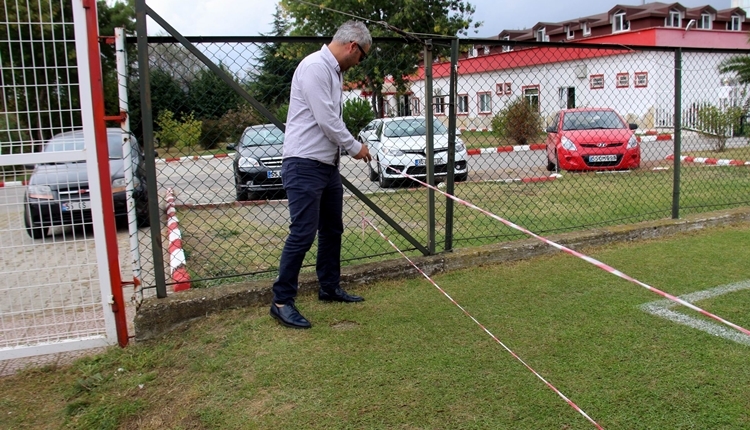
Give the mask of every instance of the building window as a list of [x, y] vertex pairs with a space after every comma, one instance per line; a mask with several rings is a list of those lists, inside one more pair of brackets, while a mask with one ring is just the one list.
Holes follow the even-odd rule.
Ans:
[[[502, 52], [508, 52], [513, 51], [513, 50], [512, 46], [504, 45], [502, 47]], [[508, 41], [510, 40], [510, 36], [509, 35], [505, 35], [502, 40]]]
[[477, 94], [478, 98], [478, 103], [479, 113], [492, 113], [491, 92], [486, 92]]
[[539, 28], [536, 32], [536, 41], [541, 42], [545, 42], [549, 41], [548, 35], [547, 37], [546, 34], [546, 27], [541, 27], [543, 28]]
[[460, 115], [466, 115], [469, 113], [468, 96], [469, 95], [458, 95], [457, 98], [457, 114]]
[[591, 35], [591, 29], [588, 22], [584, 22], [583, 24], [582, 22], [582, 30], [583, 36], [587, 36]]
[[483, 48], [483, 55], [489, 55], [491, 53], [491, 49], [489, 45], [484, 45]]
[[469, 48], [468, 58], [474, 58], [478, 56], [478, 49], [474, 46], [473, 46]]
[[598, 74], [594, 75], [590, 75], [590, 88], [593, 89], [603, 89], [604, 87], [604, 75], [602, 74]]
[[669, 15], [665, 24], [666, 27], [671, 27], [680, 28], [681, 26], [681, 13], [678, 11], [674, 10], [670, 10]]
[[503, 95], [504, 93], [504, 83], [497, 83], [496, 86], [496, 94], [499, 95]]
[[727, 29], [731, 31], [740, 31], [741, 29], [741, 17], [738, 15], [734, 14], [731, 16], [731, 20], [727, 25]]
[[416, 115], [417, 116], [421, 115], [421, 104], [420, 99], [412, 96], [409, 101], [412, 115]]
[[511, 95], [512, 93], [511, 84], [510, 82], [506, 82], [504, 88], [505, 86], [505, 95]]
[[698, 23], [698, 28], [701, 29], [711, 29], [711, 15], [707, 13], [703, 13], [699, 22]]
[[639, 88], [644, 88], [648, 86], [648, 72], [637, 72], [635, 73], [634, 74], [634, 87]]
[[527, 87], [523, 87], [523, 96], [524, 98], [531, 108], [533, 110], [539, 112], [539, 86], [529, 86]]
[[574, 37], [574, 33], [573, 26], [571, 25], [566, 25], [565, 28], [566, 35], [567, 39], [573, 39]]
[[629, 77], [629, 73], [618, 73], [616, 76], [616, 84], [617, 88], [627, 88], [630, 86]]
[[613, 32], [620, 32], [630, 30], [629, 23], [626, 19], [626, 15], [624, 11], [618, 11], [613, 18]]
[[439, 115], [445, 115], [445, 96], [440, 95], [433, 98], [434, 114]]

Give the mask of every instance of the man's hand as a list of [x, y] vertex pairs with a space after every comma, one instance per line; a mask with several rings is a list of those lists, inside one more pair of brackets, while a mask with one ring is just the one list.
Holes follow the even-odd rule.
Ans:
[[372, 157], [367, 146], [364, 144], [362, 144], [362, 147], [358, 154], [357, 154], [352, 157], [357, 160], [363, 160], [366, 162], [372, 161]]

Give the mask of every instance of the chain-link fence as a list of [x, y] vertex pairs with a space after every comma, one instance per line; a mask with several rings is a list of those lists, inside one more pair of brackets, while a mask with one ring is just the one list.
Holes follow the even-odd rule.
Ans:
[[[457, 63], [451, 64], [451, 40], [433, 40], [429, 46], [393, 38], [375, 40], [369, 57], [346, 75], [344, 118], [352, 134], [369, 144], [378, 162], [367, 164], [342, 155], [340, 172], [352, 186], [345, 191], [342, 259], [346, 265], [396, 257], [391, 249], [374, 231], [363, 227], [362, 217], [374, 219], [401, 248], [418, 254], [518, 239], [521, 234], [465, 206], [449, 204], [447, 199], [388, 170], [388, 165], [424, 180], [430, 167], [434, 182], [446, 182], [456, 196], [543, 235], [746, 205], [750, 202], [750, 150], [746, 137], [747, 94], [744, 86], [718, 72], [718, 63], [734, 55], [748, 55], [747, 51], [690, 50], [475, 40], [461, 40]], [[170, 36], [148, 38], [151, 106], [157, 161], [154, 176], [161, 196], [168, 188], [174, 190], [186, 265], [195, 286], [274, 276], [289, 223], [280, 176], [282, 131]], [[325, 38], [256, 37], [252, 38], [191, 38], [196, 47], [277, 118], [284, 122], [291, 78], [298, 61], [330, 40]], [[131, 98], [131, 126], [138, 137], [143, 133], [136, 96]], [[433, 116], [433, 148], [427, 149], [426, 138], [429, 113]], [[454, 124], [457, 131], [454, 153], [450, 152]], [[314, 268], [314, 253], [309, 253], [306, 267]], [[426, 71], [422, 64], [425, 56], [434, 57]], [[686, 160], [674, 162], [675, 149]]]

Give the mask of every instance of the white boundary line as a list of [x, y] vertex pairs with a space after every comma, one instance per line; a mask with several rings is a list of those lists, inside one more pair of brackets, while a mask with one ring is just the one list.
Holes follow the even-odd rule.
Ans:
[[[659, 300], [641, 305], [640, 308], [644, 311], [653, 315], [690, 327], [703, 331], [711, 335], [721, 337], [731, 341], [750, 346], [750, 336], [727, 328], [714, 322], [701, 319], [671, 310], [679, 305], [669, 300]], [[693, 303], [702, 300], [726, 294], [743, 290], [750, 289], [750, 280], [749, 280], [717, 287], [680, 296], [681, 299]]]

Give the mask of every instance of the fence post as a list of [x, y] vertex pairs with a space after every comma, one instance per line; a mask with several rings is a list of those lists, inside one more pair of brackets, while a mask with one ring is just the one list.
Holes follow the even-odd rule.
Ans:
[[681, 149], [682, 113], [681, 107], [682, 101], [682, 51], [680, 47], [675, 52], [675, 84], [674, 125], [674, 149], [673, 147], [674, 161], [673, 190], [672, 207], [672, 219], [679, 219], [680, 199]]
[[166, 282], [161, 229], [161, 223], [158, 200], [159, 196], [157, 187], [156, 166], [154, 155], [153, 122], [151, 107], [150, 74], [148, 59], [148, 48], [146, 14], [146, 5], [145, 0], [136, 0], [136, 25], [137, 33], [139, 80], [140, 86], [141, 108], [144, 138], [144, 147], [147, 182], [147, 190], [149, 198], [149, 210], [153, 263], [157, 294], [157, 298], [167, 298]]
[[[426, 183], [430, 185], [434, 185], [434, 134], [433, 123], [434, 119], [433, 114], [433, 86], [432, 63], [433, 59], [432, 54], [432, 40], [426, 40], [424, 51], [425, 77], [425, 89], [427, 102], [425, 115], [426, 123], [426, 158], [425, 162], [426, 168]], [[435, 197], [433, 189], [427, 188], [428, 240], [427, 247], [431, 256], [435, 254]]]
[[[454, 180], [455, 162], [456, 122], [457, 84], [459, 40], [455, 37], [451, 42], [451, 60], [449, 98], [448, 135], [448, 156], [447, 165], [450, 170], [447, 176], [446, 193], [453, 195], [455, 182]], [[453, 235], [453, 225], [454, 203], [452, 199], [446, 197], [445, 240], [445, 251], [452, 251]]]

